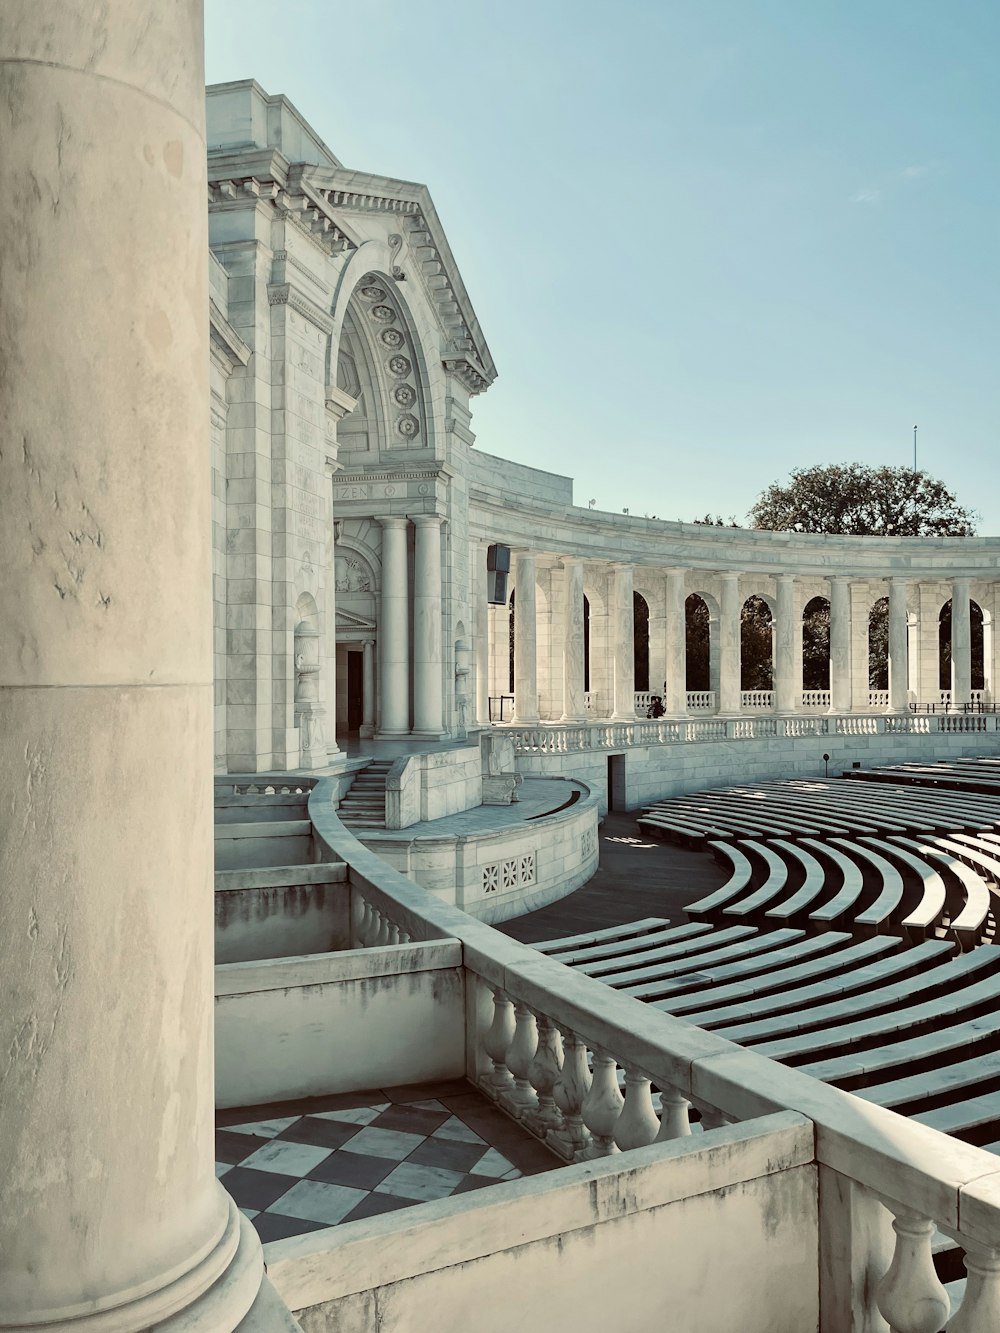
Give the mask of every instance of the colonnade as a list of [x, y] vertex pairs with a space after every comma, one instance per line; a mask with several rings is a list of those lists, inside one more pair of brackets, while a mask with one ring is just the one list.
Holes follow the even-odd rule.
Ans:
[[[829, 712], [870, 711], [872, 703], [867, 685], [869, 615], [860, 615], [852, 584], [864, 583], [864, 598], [870, 597], [871, 580], [836, 574], [823, 581], [786, 572], [765, 576], [729, 570], [714, 571], [708, 578], [692, 570], [671, 566], [651, 575], [662, 580], [662, 629], [651, 644], [649, 674], [651, 689], [663, 682], [665, 716], [682, 717], [689, 710], [686, 683], [686, 598], [709, 582], [717, 589], [711, 627], [711, 689], [717, 714], [730, 717], [743, 711], [741, 680], [741, 617], [746, 597], [757, 595], [766, 578], [773, 617], [773, 710], [781, 716], [803, 711], [802, 656], [803, 584], [809, 584], [809, 596], [826, 595], [830, 608], [829, 691], [819, 691]], [[541, 663], [537, 588], [542, 557], [524, 548], [513, 553], [515, 602], [513, 722], [527, 726], [543, 720], [577, 723], [590, 715], [622, 719], [635, 717], [635, 682], [633, 597], [638, 567], [626, 562], [592, 563], [579, 556], [543, 559], [551, 577], [549, 614], [553, 637], [546, 663]], [[920, 654], [912, 650], [908, 598], [920, 579], [892, 574], [882, 581], [887, 588], [889, 689], [880, 706], [891, 712], [904, 712], [918, 695], [913, 682]], [[588, 570], [602, 579], [607, 591], [607, 690], [595, 709], [585, 693], [586, 662], [584, 598]], [[962, 708], [972, 699], [970, 578], [960, 575], [948, 580], [953, 607], [951, 708]], [[480, 644], [479, 673], [489, 672], [490, 650]], [[928, 699], [940, 697], [936, 678], [922, 692]], [[480, 720], [485, 720], [486, 690], [479, 689]], [[499, 617], [494, 633], [504, 634], [507, 623]], [[550, 698], [552, 707], [539, 712], [542, 697]], [[652, 571], [642, 568], [645, 587]], [[857, 683], [863, 671], [865, 689]]]
[[[437, 739], [445, 732], [442, 647], [442, 596], [441, 515], [386, 516], [378, 519], [382, 532], [382, 578], [379, 623], [378, 737], [385, 738]], [[366, 722], [370, 723], [371, 702], [374, 697], [374, 660], [366, 643], [365, 676]], [[408, 525], [414, 525], [413, 594], [413, 620], [411, 628]], [[412, 692], [412, 727], [410, 707]]]

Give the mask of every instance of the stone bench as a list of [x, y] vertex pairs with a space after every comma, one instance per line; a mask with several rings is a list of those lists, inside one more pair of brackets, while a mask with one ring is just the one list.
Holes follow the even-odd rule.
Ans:
[[942, 866], [960, 885], [965, 900], [957, 913], [952, 911], [949, 928], [963, 949], [973, 948], [982, 936], [989, 915], [992, 900], [989, 885], [979, 872], [950, 852], [935, 846], [903, 838], [897, 838], [893, 841]]

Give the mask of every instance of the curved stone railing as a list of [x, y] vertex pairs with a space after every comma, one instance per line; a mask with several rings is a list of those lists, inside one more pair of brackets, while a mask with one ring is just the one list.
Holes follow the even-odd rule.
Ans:
[[612, 750], [648, 746], [762, 739], [893, 734], [941, 734], [993, 732], [998, 730], [997, 714], [906, 714], [898, 715], [799, 715], [787, 717], [749, 716], [684, 720], [662, 719], [638, 719], [633, 722], [595, 722], [579, 724], [541, 724], [537, 726], [504, 728], [513, 740], [516, 755], [564, 754], [592, 750]]
[[[844, 1311], [878, 1309], [896, 1333], [925, 1333], [947, 1326], [950, 1333], [982, 1333], [995, 1329], [1000, 1291], [1000, 1162], [989, 1154], [783, 1066], [639, 1002], [473, 920], [386, 866], [345, 829], [333, 811], [331, 782], [319, 780], [308, 802], [316, 838], [333, 858], [346, 861], [351, 890], [358, 898], [356, 925], [361, 943], [453, 938], [461, 942], [466, 981], [467, 1077], [567, 1161], [593, 1159], [691, 1133], [689, 1107], [697, 1107], [703, 1129], [791, 1109], [810, 1118], [815, 1128], [815, 1154], [824, 1206], [821, 1216], [820, 1261], [824, 1329], [859, 1328]], [[950, 1301], [932, 1266], [932, 1242], [937, 1231], [951, 1237], [965, 1252], [969, 1277], [961, 1310], [949, 1323]], [[659, 1090], [659, 1114], [654, 1106], [653, 1087]]]

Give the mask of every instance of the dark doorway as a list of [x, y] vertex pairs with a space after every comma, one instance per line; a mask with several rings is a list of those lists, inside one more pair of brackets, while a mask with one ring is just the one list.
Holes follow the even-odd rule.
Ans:
[[363, 688], [363, 653], [359, 651], [349, 650], [347, 656], [347, 733], [358, 733], [362, 723], [364, 711]]
[[608, 794], [608, 811], [622, 811], [626, 809], [626, 758], [624, 754], [608, 756], [607, 780]]

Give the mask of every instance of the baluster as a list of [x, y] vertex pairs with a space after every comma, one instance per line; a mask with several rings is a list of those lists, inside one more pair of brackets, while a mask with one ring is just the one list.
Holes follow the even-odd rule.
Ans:
[[529, 1078], [529, 1073], [537, 1045], [537, 1035], [534, 1017], [526, 1005], [515, 1001], [515, 1029], [514, 1036], [507, 1054], [507, 1065], [514, 1078], [514, 1086], [510, 1094], [510, 1102], [515, 1115], [520, 1119], [537, 1108], [537, 1098]]
[[582, 1118], [592, 1137], [591, 1144], [583, 1154], [586, 1159], [595, 1159], [618, 1152], [613, 1138], [615, 1126], [623, 1108], [624, 1100], [618, 1087], [615, 1058], [595, 1048], [593, 1055], [593, 1073], [591, 1085], [582, 1108]]
[[507, 1055], [515, 1034], [514, 1007], [509, 998], [500, 987], [493, 990], [494, 1010], [492, 1022], [484, 1037], [484, 1049], [493, 1066], [492, 1072], [486, 1077], [486, 1091], [492, 1096], [499, 1099], [513, 1088], [513, 1077], [506, 1063]]
[[706, 1132], [723, 1127], [729, 1122], [728, 1118], [719, 1110], [696, 1102], [700, 1114], [702, 1129]]
[[614, 1141], [622, 1151], [648, 1145], [656, 1140], [661, 1125], [653, 1109], [650, 1079], [637, 1070], [627, 1069], [625, 1079], [625, 1093], [624, 1106], [614, 1130]]
[[374, 909], [368, 897], [362, 897], [362, 908], [361, 917], [358, 929], [358, 936], [361, 947], [371, 947], [374, 939]]
[[691, 1131], [688, 1111], [689, 1103], [676, 1089], [668, 1086], [660, 1090], [661, 1112], [659, 1131], [656, 1137], [657, 1143], [690, 1135]]
[[548, 1141], [568, 1160], [577, 1160], [589, 1145], [590, 1137], [582, 1121], [582, 1108], [591, 1085], [591, 1076], [587, 1061], [587, 1047], [571, 1029], [562, 1027], [563, 1061], [559, 1077], [553, 1089], [553, 1100], [562, 1113], [562, 1128], [549, 1132]]
[[965, 1260], [967, 1275], [966, 1292], [958, 1313], [948, 1326], [948, 1333], [995, 1333], [1000, 1326], [1000, 1249], [967, 1245]]
[[412, 937], [408, 931], [400, 929], [399, 932], [399, 943], [404, 944], [408, 944], [412, 941]]
[[389, 919], [385, 913], [380, 909], [376, 909], [376, 913], [378, 924], [378, 928], [375, 943], [375, 947], [382, 947], [389, 943]]
[[934, 1270], [931, 1249], [931, 1240], [935, 1230], [934, 1221], [902, 1208], [894, 1217], [893, 1226], [896, 1233], [896, 1242], [891, 1264], [877, 1288], [876, 1301], [879, 1310], [890, 1326], [891, 1333], [938, 1333], [946, 1324], [950, 1308], [950, 1301]]
[[367, 902], [361, 893], [355, 889], [352, 894], [351, 908], [352, 926], [352, 947], [364, 947], [365, 939], [364, 925], [367, 913]]
[[390, 920], [388, 924], [388, 943], [394, 945], [399, 943], [400, 937], [399, 927], [394, 922]]
[[537, 1096], [538, 1102], [537, 1110], [528, 1116], [532, 1129], [544, 1138], [550, 1129], [558, 1129], [561, 1124], [561, 1113], [554, 1100], [554, 1088], [560, 1074], [563, 1058], [559, 1033], [554, 1024], [542, 1013], [534, 1011], [537, 1029], [537, 1045], [534, 1057], [529, 1068], [529, 1078]]

